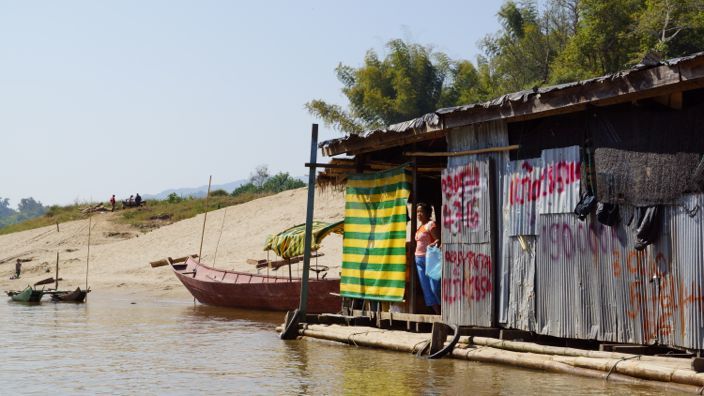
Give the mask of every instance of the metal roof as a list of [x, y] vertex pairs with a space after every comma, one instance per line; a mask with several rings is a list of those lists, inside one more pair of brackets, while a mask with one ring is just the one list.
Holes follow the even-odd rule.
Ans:
[[[619, 103], [618, 98], [623, 96], [623, 101], [630, 101], [633, 94], [677, 85], [697, 79], [704, 79], [704, 68], [696, 66], [704, 60], [704, 51], [686, 56], [662, 61], [652, 61], [638, 64], [628, 69], [611, 74], [585, 80], [510, 93], [489, 101], [441, 109], [410, 120], [383, 128], [321, 142], [319, 146], [325, 155], [331, 156], [346, 153], [353, 154], [372, 151], [382, 148], [382, 144], [387, 147], [441, 137], [445, 129], [498, 119], [533, 118], [553, 114], [561, 108], [563, 112], [571, 107], [573, 111], [578, 111], [588, 104], [607, 101], [607, 104]], [[680, 66], [688, 62], [695, 66], [684, 72]], [[557, 102], [553, 100], [562, 94], [566, 94], [562, 101]], [[453, 117], [458, 119], [452, 122], [447, 121]]]

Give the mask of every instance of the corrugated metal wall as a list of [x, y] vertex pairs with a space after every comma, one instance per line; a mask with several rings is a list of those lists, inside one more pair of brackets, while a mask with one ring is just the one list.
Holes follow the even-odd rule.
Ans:
[[535, 294], [535, 252], [536, 236], [530, 236], [506, 237], [506, 244], [504, 262], [506, 266], [510, 268], [510, 277], [508, 311], [506, 323], [506, 327], [536, 331]]
[[491, 250], [491, 203], [489, 187], [491, 178], [489, 160], [471, 162], [445, 169], [442, 174], [443, 206], [441, 232], [444, 262], [442, 288], [442, 305], [443, 319], [448, 323], [463, 325], [473, 324], [481, 326], [492, 326], [494, 275]]
[[[620, 206], [621, 223], [613, 228], [602, 225], [593, 216], [581, 222], [572, 212], [579, 199], [581, 166], [579, 146], [543, 150], [540, 158], [509, 162], [507, 153], [456, 157], [450, 157], [445, 178], [462, 171], [462, 165], [490, 162], [493, 167], [488, 188], [495, 184], [493, 214], [483, 205], [480, 214], [482, 221], [493, 216], [495, 228], [486, 236], [488, 221], [482, 224], [482, 233], [442, 233], [445, 257], [443, 279], [443, 320], [447, 323], [474, 326], [489, 326], [498, 323], [505, 327], [520, 329], [563, 338], [590, 339], [617, 343], [659, 344], [692, 349], [704, 349], [704, 194], [684, 195], [679, 202], [663, 207], [658, 240], [643, 251], [635, 251], [635, 208], [625, 205]], [[506, 125], [498, 123], [489, 123], [453, 130], [448, 133], [448, 148], [452, 151], [507, 145]], [[498, 319], [492, 307], [494, 299], [498, 307]], [[453, 206], [453, 197], [447, 200]]]
[[[531, 252], [518, 247], [516, 239], [512, 237], [507, 259], [511, 266], [511, 301], [507, 326], [557, 337], [600, 340], [610, 342], [646, 344], [660, 344], [693, 349], [704, 349], [704, 289], [704, 253], [702, 247], [704, 232], [702, 212], [694, 208], [704, 208], [704, 195], [692, 195], [684, 197], [681, 205], [664, 207], [658, 240], [643, 251], [634, 250], [635, 236], [634, 224], [626, 224], [633, 214], [634, 207], [620, 206], [623, 222], [615, 227], [604, 226], [591, 217], [582, 222], [573, 214], [543, 214], [538, 216], [536, 245], [524, 244], [535, 253], [535, 295], [533, 301], [530, 289], [530, 262]], [[535, 304], [535, 327], [531, 321], [531, 301]]]
[[[635, 208], [624, 205], [620, 206], [621, 224], [614, 227], [603, 226], [592, 217], [580, 222], [572, 212], [579, 198], [581, 163], [577, 146], [567, 148], [544, 150], [540, 158], [510, 162], [503, 156], [493, 159], [505, 165], [495, 167], [491, 175], [501, 188], [497, 195], [503, 209], [497, 223], [503, 227], [491, 232], [485, 227], [491, 225], [489, 207], [481, 203], [479, 232], [456, 228], [443, 229], [445, 261], [443, 285], [443, 320], [448, 323], [477, 326], [492, 326], [492, 299], [498, 299], [500, 325], [563, 338], [593, 339], [608, 342], [651, 344], [655, 343], [692, 349], [704, 349], [704, 195], [687, 195], [680, 204], [664, 207], [658, 240], [643, 251], [635, 250], [635, 221], [627, 224], [635, 215]], [[488, 156], [468, 156], [452, 160], [442, 178], [466, 178], [478, 167], [481, 179], [488, 168]], [[468, 197], [457, 197], [442, 201], [458, 207], [465, 205]], [[451, 146], [451, 150], [478, 148], [466, 142], [469, 146]], [[488, 139], [491, 134], [485, 130], [481, 136]], [[500, 241], [495, 253], [491, 247]], [[495, 140], [481, 147], [497, 144]]]
[[[449, 157], [447, 170], [443, 174], [443, 181], [451, 174], [456, 175], [468, 164], [479, 165], [484, 185], [486, 185], [486, 198], [481, 203], [479, 232], [464, 232], [453, 234], [450, 229], [443, 228], [442, 238], [444, 255], [443, 292], [443, 320], [447, 323], [462, 325], [491, 326], [495, 323], [495, 298], [498, 298], [499, 315], [505, 315], [508, 307], [508, 268], [502, 268], [494, 257], [501, 257], [502, 248], [501, 244], [494, 246], [491, 241], [502, 241], [503, 219], [499, 216], [492, 215], [492, 198], [497, 208], [501, 207], [503, 199], [500, 193], [499, 183], [505, 167], [508, 162], [508, 153], [494, 153], [489, 154]], [[460, 151], [508, 145], [508, 134], [506, 124], [500, 121], [492, 122], [455, 129], [448, 132], [448, 150], [453, 151]], [[451, 214], [457, 194], [448, 197], [443, 192], [443, 222], [445, 222], [446, 210]], [[446, 203], [452, 205], [445, 208]]]

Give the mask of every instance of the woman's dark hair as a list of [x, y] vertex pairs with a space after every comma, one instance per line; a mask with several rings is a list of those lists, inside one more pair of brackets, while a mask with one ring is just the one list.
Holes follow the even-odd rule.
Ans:
[[424, 202], [420, 202], [422, 203], [418, 203], [417, 206], [419, 208], [425, 213], [427, 217], [430, 217], [431, 215], [431, 209], [430, 205]]

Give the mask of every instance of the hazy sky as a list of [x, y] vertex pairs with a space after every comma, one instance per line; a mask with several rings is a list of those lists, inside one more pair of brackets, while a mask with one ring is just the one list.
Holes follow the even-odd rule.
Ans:
[[[3, 166], [0, 172], [0, 197], [9, 197], [14, 208], [21, 198], [31, 196], [46, 204], [64, 204], [76, 201], [105, 200], [114, 192], [120, 199], [134, 193], [155, 193], [168, 188], [193, 187], [205, 184], [211, 174], [215, 185], [247, 178], [257, 165], [267, 164], [272, 172], [286, 171], [297, 177], [308, 173], [303, 165], [309, 157], [311, 123], [317, 122], [302, 106], [315, 97], [346, 106], [334, 69], [340, 63], [360, 67], [366, 50], [373, 48], [383, 57], [387, 40], [401, 38], [436, 48], [452, 57], [474, 60], [479, 53], [478, 40], [499, 28], [495, 15], [502, 1], [263, 1], [120, 1], [0, 1], [0, 143]], [[320, 141], [340, 136], [321, 124]]]

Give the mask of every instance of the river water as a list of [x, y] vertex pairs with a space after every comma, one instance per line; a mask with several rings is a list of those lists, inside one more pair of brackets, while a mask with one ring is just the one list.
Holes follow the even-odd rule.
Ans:
[[128, 297], [92, 292], [86, 304], [58, 304], [49, 302], [33, 305], [0, 301], [0, 352], [0, 394], [44, 395], [49, 394], [158, 395], [293, 394], [358, 394], [362, 395], [451, 394], [504, 395], [517, 394], [631, 394], [652, 395], [662, 393], [657, 389], [610, 383], [599, 380], [449, 359], [430, 361], [408, 354], [361, 348], [315, 340], [281, 341], [273, 329], [283, 321], [283, 313], [252, 312], [195, 305], [189, 300], [135, 300]]

